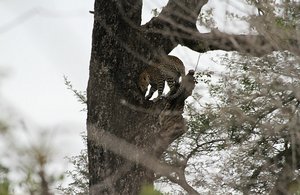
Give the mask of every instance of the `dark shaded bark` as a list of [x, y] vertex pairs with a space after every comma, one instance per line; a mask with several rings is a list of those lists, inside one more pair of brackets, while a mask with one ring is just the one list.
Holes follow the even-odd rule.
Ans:
[[[256, 41], [267, 46], [258, 53], [260, 54], [269, 52], [278, 48], [268, 44], [268, 40], [261, 36], [229, 35], [216, 31], [202, 34], [196, 31], [196, 21], [202, 6], [206, 4], [208, 0], [170, 0], [167, 6], [162, 11], [158, 17], [154, 18], [146, 24], [141, 26], [141, 16], [142, 0], [117, 1], [113, 0], [95, 0], [94, 17], [94, 24], [88, 86], [87, 91], [87, 105], [88, 113], [87, 117], [88, 147], [90, 194], [138, 194], [144, 184], [153, 184], [154, 178], [154, 169], [136, 161], [128, 156], [120, 155], [131, 152], [124, 148], [124, 153], [114, 150], [113, 145], [107, 144], [101, 139], [101, 132], [106, 132], [138, 148], [148, 155], [158, 159], [171, 143], [186, 131], [185, 123], [182, 116], [185, 97], [190, 94], [190, 90], [187, 94], [178, 94], [175, 99], [169, 100], [164, 99], [157, 102], [145, 101], [137, 86], [137, 78], [142, 69], [150, 63], [167, 54], [180, 43], [198, 51], [203, 52], [216, 49], [234, 50], [258, 54], [251, 50], [250, 41]], [[192, 193], [196, 193], [183, 181], [183, 187]], [[112, 140], [117, 145], [118, 141]]]
[[[136, 34], [134, 29], [127, 23], [126, 17], [130, 17], [132, 23], [139, 25], [141, 21], [141, 1], [127, 1], [123, 3], [115, 1], [95, 1], [95, 21], [93, 33], [92, 53], [90, 65], [90, 72], [87, 93], [88, 113], [87, 124], [91, 124], [96, 125], [99, 130], [104, 130], [116, 135], [126, 141], [131, 142], [135, 135], [140, 134], [139, 124], [136, 123], [139, 118], [139, 113], [121, 104], [121, 100], [127, 100], [136, 104], [137, 89], [135, 79], [138, 69], [137, 67], [141, 64], [130, 51], [137, 52], [131, 42], [127, 41], [132, 34]], [[125, 160], [97, 144], [93, 138], [93, 132], [88, 128], [88, 154], [89, 162], [90, 184], [91, 187], [100, 183], [107, 177], [114, 173], [124, 164]], [[140, 167], [133, 170], [128, 170], [127, 174], [116, 182], [112, 187], [108, 186], [104, 188], [90, 191], [90, 194], [137, 194], [139, 187], [134, 186], [137, 184], [151, 181], [151, 177], [147, 177], [147, 173], [144, 168]], [[127, 15], [123, 14], [131, 13]]]

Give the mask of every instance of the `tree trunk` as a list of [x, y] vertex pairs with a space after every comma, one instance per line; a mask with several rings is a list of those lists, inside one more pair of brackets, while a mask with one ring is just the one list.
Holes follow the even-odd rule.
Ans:
[[[138, 74], [150, 58], [155, 55], [152, 47], [147, 47], [140, 37], [141, 35], [137, 27], [141, 24], [141, 0], [134, 0], [125, 2], [101, 0], [95, 2], [95, 20], [93, 32], [93, 36], [92, 51], [90, 65], [90, 72], [87, 91], [88, 114], [87, 119], [89, 169], [90, 179], [90, 194], [138, 194], [143, 185], [153, 185], [154, 177], [153, 170], [145, 166], [141, 166], [138, 162], [130, 161], [127, 156], [121, 156], [112, 152], [113, 148], [108, 148], [106, 144], [100, 143], [98, 137], [101, 133], [106, 132], [126, 141], [127, 143], [138, 146], [141, 150], [152, 156], [159, 157], [168, 145], [177, 137], [184, 132], [184, 127], [176, 131], [179, 133], [172, 133], [173, 139], [169, 139], [166, 143], [161, 137], [159, 142], [156, 138], [161, 132], [159, 121], [159, 115], [161, 110], [165, 107], [166, 103], [162, 101], [154, 104], [145, 101], [136, 84]], [[183, 122], [181, 112], [179, 117], [181, 122]], [[125, 154], [127, 152], [128, 148], [123, 148]], [[148, 110], [157, 110], [153, 112]]]

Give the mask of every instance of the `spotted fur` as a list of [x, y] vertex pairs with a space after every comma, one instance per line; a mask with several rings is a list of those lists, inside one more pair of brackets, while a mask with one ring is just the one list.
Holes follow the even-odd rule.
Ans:
[[185, 74], [185, 68], [183, 63], [180, 59], [175, 56], [168, 55], [168, 56], [164, 58], [160, 62], [156, 63], [153, 64], [149, 66], [140, 74], [139, 78], [138, 85], [142, 93], [145, 95], [146, 92], [148, 88], [149, 83], [151, 86], [149, 93], [145, 98], [148, 100], [150, 99], [156, 90], [158, 90], [158, 97], [159, 99], [162, 95], [164, 88], [165, 84], [165, 80], [170, 88], [170, 92], [166, 95], [168, 96], [175, 88], [175, 84], [179, 83], [179, 78], [184, 76]]

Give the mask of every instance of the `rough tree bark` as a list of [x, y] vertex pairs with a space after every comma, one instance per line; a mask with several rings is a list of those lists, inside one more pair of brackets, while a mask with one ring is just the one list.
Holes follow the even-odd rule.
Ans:
[[[244, 52], [250, 52], [254, 55], [261, 55], [277, 49], [283, 49], [270, 44], [268, 40], [261, 36], [229, 35], [215, 30], [210, 33], [199, 33], [196, 28], [196, 21], [203, 5], [207, 4], [207, 0], [170, 0], [158, 17], [155, 17], [145, 25], [141, 26], [141, 18], [142, 0], [129, 0], [125, 1], [107, 0], [95, 0], [94, 11], [94, 24], [87, 96], [88, 113], [87, 117], [88, 149], [90, 184], [90, 194], [138, 194], [144, 184], [153, 184], [156, 169], [134, 160], [122, 154], [122, 148], [110, 148], [114, 145], [118, 145], [117, 140], [107, 143], [102, 139], [106, 132], [130, 144], [138, 147], [144, 154], [135, 154], [139, 156], [147, 155], [159, 159], [162, 154], [173, 141], [184, 133], [186, 129], [182, 115], [185, 96], [178, 101], [174, 100], [163, 100], [155, 103], [144, 100], [137, 86], [137, 77], [139, 72], [151, 62], [167, 54], [179, 44], [185, 45], [196, 51], [203, 52], [216, 49], [233, 50]], [[191, 194], [197, 194], [185, 182], [182, 186]], [[260, 51], [250, 49], [253, 44], [262, 46]], [[125, 154], [131, 155], [127, 148], [123, 148]], [[296, 48], [292, 48], [293, 52], [300, 52]], [[171, 109], [171, 113], [163, 112]]]

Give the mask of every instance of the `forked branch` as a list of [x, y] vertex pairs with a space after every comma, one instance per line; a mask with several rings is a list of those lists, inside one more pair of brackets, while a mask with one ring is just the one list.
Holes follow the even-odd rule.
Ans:
[[142, 27], [143, 36], [147, 41], [153, 45], [153, 48], [159, 48], [164, 52], [168, 53], [179, 44], [188, 47], [193, 50], [201, 53], [213, 50], [238, 51], [238, 52], [245, 53], [255, 56], [262, 56], [270, 53], [273, 51], [280, 51], [287, 50], [297, 55], [300, 55], [300, 49], [299, 45], [300, 41], [296, 36], [289, 38], [283, 38], [279, 36], [277, 38], [276, 34], [264, 33], [264, 35], [237, 35], [224, 33], [214, 29], [209, 33], [200, 33], [197, 28], [196, 25], [198, 17], [202, 8], [207, 2], [206, 0], [187, 0], [183, 1], [175, 0], [170, 0], [159, 15], [160, 16], [154, 18]]

